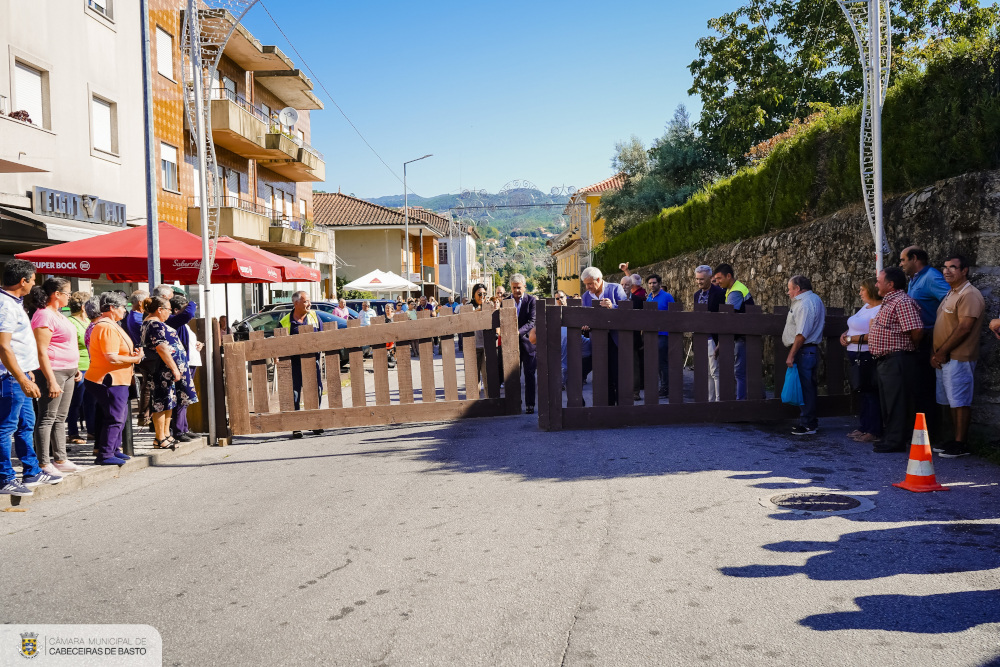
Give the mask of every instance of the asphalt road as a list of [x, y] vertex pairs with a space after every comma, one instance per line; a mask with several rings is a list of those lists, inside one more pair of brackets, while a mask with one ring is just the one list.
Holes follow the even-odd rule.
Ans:
[[[935, 461], [939, 478], [951, 491], [919, 495], [890, 487], [905, 474], [906, 455], [876, 455], [839, 435], [854, 426], [846, 420], [823, 420], [821, 437], [797, 440], [781, 427], [708, 426], [541, 433], [532, 417], [353, 431], [301, 440], [241, 438], [229, 448], [203, 450], [170, 467], [154, 468], [0, 517], [4, 623], [148, 623], [162, 632], [165, 665], [899, 665], [1000, 666], [1000, 469], [975, 458]], [[765, 509], [759, 498], [814, 487], [863, 494], [876, 504], [870, 512], [813, 518]]]

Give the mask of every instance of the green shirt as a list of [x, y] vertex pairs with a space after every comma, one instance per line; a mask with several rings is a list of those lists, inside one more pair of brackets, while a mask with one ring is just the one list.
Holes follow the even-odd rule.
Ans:
[[73, 316], [67, 316], [67, 318], [73, 324], [77, 331], [78, 344], [80, 356], [79, 363], [79, 371], [88, 371], [90, 363], [89, 354], [85, 341], [85, 332], [89, 325], [82, 322], [77, 318]]

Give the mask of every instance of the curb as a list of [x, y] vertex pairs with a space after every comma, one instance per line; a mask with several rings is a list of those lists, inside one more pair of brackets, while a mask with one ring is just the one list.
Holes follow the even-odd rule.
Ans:
[[122, 466], [90, 466], [79, 472], [66, 475], [61, 483], [54, 485], [44, 485], [33, 488], [34, 494], [22, 497], [7, 495], [0, 495], [0, 511], [4, 511], [8, 508], [18, 508], [42, 500], [64, 495], [117, 478], [124, 474], [130, 474], [149, 467], [163, 465], [193, 452], [207, 447], [207, 438], [202, 437], [186, 443], [178, 443], [177, 450], [158, 452], [147, 455], [135, 456]]

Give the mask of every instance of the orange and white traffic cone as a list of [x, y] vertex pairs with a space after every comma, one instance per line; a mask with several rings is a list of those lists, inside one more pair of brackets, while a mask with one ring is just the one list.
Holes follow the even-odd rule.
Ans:
[[948, 488], [937, 483], [932, 462], [932, 452], [929, 440], [924, 413], [917, 413], [911, 443], [911, 449], [905, 478], [903, 482], [893, 484], [893, 486], [916, 492], [923, 492], [948, 490]]

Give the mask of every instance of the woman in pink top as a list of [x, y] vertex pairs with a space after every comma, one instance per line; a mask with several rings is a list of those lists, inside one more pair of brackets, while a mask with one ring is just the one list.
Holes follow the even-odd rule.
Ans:
[[346, 300], [342, 298], [338, 300], [338, 305], [332, 309], [332, 314], [345, 320], [350, 319], [349, 315], [349, 311], [347, 307]]
[[80, 360], [76, 329], [59, 310], [68, 305], [71, 292], [70, 282], [63, 278], [49, 278], [39, 287], [32, 288], [32, 297], [37, 310], [33, 313], [31, 322], [38, 348], [40, 368], [35, 377], [42, 395], [38, 400], [34, 438], [35, 450], [43, 470], [51, 475], [76, 471], [79, 467], [68, 460], [66, 449], [66, 419], [71, 405], [74, 388], [80, 376], [79, 365]]

